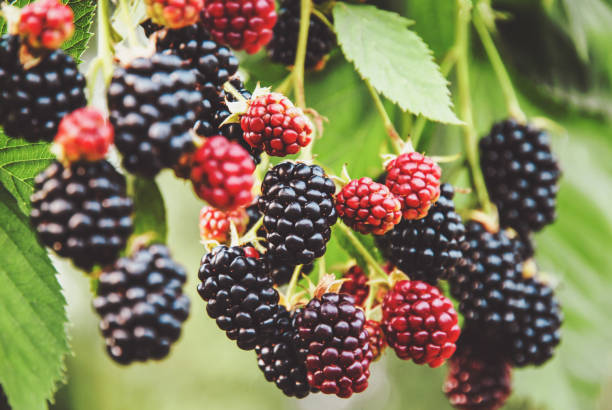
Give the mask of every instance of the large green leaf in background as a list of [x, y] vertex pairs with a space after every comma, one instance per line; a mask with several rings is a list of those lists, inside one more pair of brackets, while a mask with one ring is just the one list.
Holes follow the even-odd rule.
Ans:
[[148, 235], [149, 239], [157, 243], [167, 243], [167, 224], [166, 211], [163, 197], [154, 179], [150, 179], [130, 176], [128, 179], [129, 185], [129, 195], [133, 198], [134, 204], [134, 229], [133, 236]]
[[66, 303], [55, 276], [56, 272], [45, 251], [39, 244], [26, 216], [20, 211], [12, 197], [4, 188], [0, 187], [0, 247], [2, 251], [0, 259], [0, 350], [0, 383], [8, 397], [10, 405], [16, 410], [32, 410], [45, 409], [47, 400], [51, 399], [64, 370], [63, 358], [69, 351], [65, 330], [67, 320], [64, 308]]

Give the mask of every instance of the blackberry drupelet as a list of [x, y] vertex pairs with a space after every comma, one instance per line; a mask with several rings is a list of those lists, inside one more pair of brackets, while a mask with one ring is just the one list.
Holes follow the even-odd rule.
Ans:
[[107, 350], [111, 358], [121, 364], [129, 364], [134, 361], [158, 360], [168, 356], [171, 345], [180, 337], [182, 323], [188, 318], [190, 303], [189, 298], [184, 294], [182, 288], [186, 280], [186, 270], [171, 258], [168, 248], [163, 245], [155, 244], [148, 247], [139, 249], [132, 256], [119, 259], [113, 267], [100, 275], [97, 296], [93, 302], [93, 306], [102, 319], [100, 328], [106, 341]]
[[201, 282], [198, 286], [198, 291], [203, 300], [207, 302], [206, 311], [211, 318], [215, 319], [220, 329], [224, 330], [229, 338], [237, 341], [238, 347], [244, 350], [254, 349], [256, 345], [264, 343], [275, 331], [275, 321], [274, 316], [278, 309], [279, 294], [273, 287], [265, 262], [261, 259], [246, 256], [244, 248], [235, 246], [229, 247], [223, 245], [215, 248], [203, 257], [198, 276]]
[[294, 341], [301, 358], [306, 364], [308, 382], [310, 386], [317, 389], [326, 394], [334, 394], [342, 398], [350, 397], [354, 393], [362, 392], [368, 387], [369, 367], [373, 357], [369, 342], [369, 334], [365, 327], [365, 314], [360, 308], [356, 306], [354, 298], [347, 294], [327, 293], [318, 298], [314, 298], [302, 309], [295, 314], [293, 325], [297, 331]]
[[36, 141], [41, 140], [52, 141], [55, 136], [60, 121], [66, 114], [86, 105], [85, 91], [85, 78], [78, 70], [76, 62], [61, 50], [56, 50], [44, 55], [38, 64], [26, 70], [20, 62], [19, 53], [21, 43], [18, 36], [6, 35], [0, 38], [0, 125], [4, 127], [4, 132], [11, 137], [22, 137], [30, 141]]
[[359, 265], [352, 265], [347, 271], [343, 273], [342, 278], [344, 281], [341, 286], [340, 292], [352, 295], [355, 299], [357, 305], [363, 307], [368, 297], [370, 291], [370, 287], [368, 283], [369, 278]]
[[144, 31], [146, 36], [149, 37], [154, 33], [158, 31], [163, 29], [163, 27], [155, 23], [149, 18], [148, 19], [140, 23], [140, 25]]
[[416, 220], [404, 220], [393, 229], [383, 236], [376, 236], [377, 245], [382, 252], [384, 257], [408, 275], [411, 279], [424, 281], [435, 285], [439, 279], [445, 279], [452, 275], [456, 265], [463, 263], [463, 253], [461, 248], [465, 240], [465, 228], [460, 217], [456, 212], [453, 200], [454, 192], [453, 187], [449, 184], [442, 184], [440, 198], [430, 209], [426, 217]]
[[268, 381], [273, 382], [286, 396], [300, 398], [306, 397], [311, 391], [307, 378], [305, 365], [298, 355], [293, 341], [297, 332], [292, 325], [292, 319], [291, 315], [284, 306], [280, 305], [275, 317], [275, 332], [263, 343], [255, 348], [259, 367]]
[[491, 199], [498, 208], [501, 226], [512, 227], [523, 236], [533, 231], [538, 231], [556, 219], [556, 197], [558, 190], [558, 183], [561, 173], [557, 162], [551, 151], [549, 137], [547, 133], [532, 126], [520, 124], [510, 119], [494, 125], [489, 135], [480, 140], [480, 163]]
[[201, 98], [200, 92], [196, 90], [196, 75], [194, 71], [185, 67], [185, 63], [175, 55], [158, 53], [149, 58], [135, 58], [127, 66], [116, 68], [108, 92], [110, 119], [115, 129], [115, 144], [123, 156], [123, 165], [128, 171], [147, 177], [153, 177], [163, 168], [171, 168], [178, 163], [182, 155], [194, 151], [195, 145], [190, 130], [193, 126]]
[[[271, 41], [267, 46], [269, 57], [274, 61], [291, 67], [295, 61], [297, 44], [299, 35], [300, 17], [300, 0], [283, 0], [281, 3], [277, 22], [274, 28], [274, 33]], [[305, 65], [306, 69], [318, 68], [325, 62], [325, 58], [336, 44], [336, 37], [332, 30], [323, 22], [316, 15], [312, 14], [310, 18], [307, 45]]]
[[337, 214], [334, 206], [333, 197], [335, 186], [332, 180], [326, 176], [322, 168], [318, 166], [291, 162], [287, 161], [277, 165], [267, 172], [262, 185], [262, 195], [258, 198], [259, 209], [264, 215], [263, 225], [265, 229], [270, 254], [277, 262], [300, 264], [311, 264], [315, 258], [322, 256], [326, 250], [326, 244], [331, 235], [331, 226], [337, 221]]
[[70, 258], [77, 267], [89, 271], [97, 264], [104, 266], [114, 263], [132, 231], [132, 200], [126, 196], [126, 185], [125, 178], [115, 170], [111, 164], [106, 161], [88, 162], [77, 162], [66, 168], [60, 163], [55, 161], [35, 178], [35, 191], [31, 198], [32, 203], [31, 220], [41, 242], [61, 256]]

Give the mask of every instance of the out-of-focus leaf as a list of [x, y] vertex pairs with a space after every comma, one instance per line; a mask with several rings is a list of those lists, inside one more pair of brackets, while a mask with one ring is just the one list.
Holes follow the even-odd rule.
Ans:
[[154, 179], [134, 177], [129, 177], [129, 191], [134, 203], [134, 228], [133, 237], [144, 235], [151, 235], [150, 240], [159, 243], [167, 243], [167, 228], [166, 211], [163, 197]]

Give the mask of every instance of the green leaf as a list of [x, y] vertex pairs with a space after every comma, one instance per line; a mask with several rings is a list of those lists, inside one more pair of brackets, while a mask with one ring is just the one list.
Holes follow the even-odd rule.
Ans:
[[0, 182], [15, 198], [20, 209], [25, 213], [29, 213], [30, 201], [30, 196], [33, 190], [33, 180], [36, 175], [48, 166], [54, 158], [53, 154], [49, 151], [50, 144], [45, 142], [33, 143], [29, 143], [22, 139], [16, 139], [7, 137], [0, 128]]
[[62, 378], [64, 367], [64, 357], [69, 351], [65, 328], [67, 321], [65, 310], [66, 303], [56, 276], [56, 272], [45, 251], [39, 244], [26, 216], [21, 213], [12, 197], [4, 188], [0, 187], [0, 286], [0, 383], [6, 394], [13, 409], [43, 410], [47, 408], [46, 401], [51, 400], [57, 384]]
[[351, 5], [338, 2], [333, 9], [334, 24], [341, 47], [347, 59], [353, 62], [358, 72], [380, 92], [403, 109], [439, 122], [454, 124], [460, 123], [453, 111], [447, 84], [432, 56], [428, 47], [417, 34], [407, 28], [412, 22], [395, 13], [381, 10], [369, 5]]
[[151, 235], [151, 240], [161, 243], [167, 243], [167, 234], [166, 211], [163, 197], [156, 183], [153, 179], [149, 179], [136, 177], [130, 177], [129, 182], [129, 191], [134, 203], [134, 231], [132, 237], [144, 235]]

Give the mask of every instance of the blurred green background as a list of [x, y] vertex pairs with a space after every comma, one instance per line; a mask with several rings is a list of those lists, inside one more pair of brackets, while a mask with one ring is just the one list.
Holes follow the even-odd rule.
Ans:
[[[538, 265], [556, 285], [565, 313], [562, 343], [555, 358], [543, 367], [514, 371], [515, 390], [506, 408], [567, 410], [612, 409], [612, 250], [612, 91], [612, 2], [608, 0], [493, 0], [493, 7], [504, 12], [496, 40], [519, 93], [522, 107], [537, 124], [540, 117], [552, 120], [553, 145], [565, 172], [559, 197], [558, 221], [536, 236]], [[67, 359], [67, 383], [58, 392], [53, 409], [119, 410], [266, 409], [443, 409], [450, 408], [441, 390], [445, 367], [434, 370], [398, 360], [390, 351], [372, 366], [369, 390], [346, 401], [318, 394], [302, 400], [287, 399], [271, 383], [267, 383], [258, 369], [254, 352], [239, 351], [205, 314], [204, 305], [195, 292], [199, 262], [205, 250], [199, 242], [197, 220], [201, 202], [195, 198], [189, 185], [166, 173], [158, 177], [168, 210], [169, 244], [177, 260], [187, 267], [190, 275], [187, 288], [192, 300], [192, 310], [180, 340], [163, 362], [120, 367], [107, 358], [92, 310], [88, 279], [56, 260], [68, 305], [71, 342], [75, 354]], [[364, 85], [337, 49], [323, 71], [307, 75], [306, 102], [329, 120], [323, 138], [316, 142], [315, 151], [319, 160], [338, 173], [345, 162], [352, 177], [379, 175], [386, 137], [382, 125]], [[399, 12], [415, 21], [414, 30], [428, 43], [439, 63], [454, 41], [454, 1], [408, 0], [378, 1], [379, 6]], [[486, 134], [493, 123], [507, 116], [502, 94], [477, 37], [473, 34], [470, 73], [475, 122], [480, 136]], [[429, 154], [444, 155], [462, 151], [460, 127], [427, 124], [419, 148]], [[242, 58], [242, 69], [251, 86], [258, 80], [265, 85], [278, 83], [287, 73], [284, 68], [270, 64], [263, 55]], [[349, 258], [334, 242], [327, 255], [328, 266]], [[406, 117], [390, 104], [386, 105], [400, 130], [407, 130]], [[465, 172], [445, 172], [458, 187], [469, 187]], [[459, 195], [457, 202], [465, 207], [473, 203], [469, 195]], [[448, 77], [454, 92], [454, 73]]]

